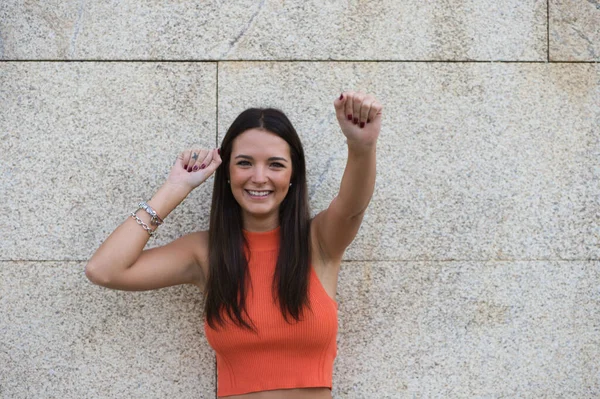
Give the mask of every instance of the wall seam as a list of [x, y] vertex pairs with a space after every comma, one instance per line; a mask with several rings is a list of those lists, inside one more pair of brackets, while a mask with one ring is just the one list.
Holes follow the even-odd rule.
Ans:
[[[353, 59], [345, 60], [316, 60], [304, 59], [286, 60], [280, 59], [268, 60], [238, 59], [236, 60], [228, 60], [223, 62], [241, 62], [249, 63], [253, 62], [260, 63], [433, 63], [441, 63], [488, 64], [496, 63], [513, 64], [546, 64], [550, 61], [548, 59], [540, 60], [351, 60]], [[54, 62], [61, 62], [68, 63], [72, 62], [115, 63], [171, 63], [189, 63], [193, 62], [200, 63], [219, 63], [223, 61], [216, 60], [119, 60], [73, 60], [51, 59], [29, 60], [6, 59], [0, 60], [0, 64], [5, 63], [31, 63]], [[564, 61], [558, 60], [551, 63], [564, 64], [598, 64], [598, 61], [590, 60], [572, 60]]]
[[547, 62], [550, 62], [550, 27], [549, 29], [550, 21], [550, 0], [546, 0], [547, 6], [547, 28], [546, 32], [547, 36]]

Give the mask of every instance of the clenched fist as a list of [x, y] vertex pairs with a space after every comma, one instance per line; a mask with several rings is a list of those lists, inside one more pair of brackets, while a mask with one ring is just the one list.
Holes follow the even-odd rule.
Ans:
[[378, 102], [374, 96], [360, 92], [349, 91], [345, 91], [334, 102], [334, 106], [339, 124], [343, 133], [347, 138], [349, 144], [361, 146], [371, 146], [375, 144], [379, 135], [381, 127], [382, 109], [382, 105]]

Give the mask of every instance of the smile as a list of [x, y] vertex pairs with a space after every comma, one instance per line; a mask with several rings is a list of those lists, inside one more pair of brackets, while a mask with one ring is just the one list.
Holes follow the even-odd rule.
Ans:
[[264, 198], [268, 196], [271, 192], [272, 191], [259, 191], [249, 190], [245, 190], [251, 197], [256, 198]]

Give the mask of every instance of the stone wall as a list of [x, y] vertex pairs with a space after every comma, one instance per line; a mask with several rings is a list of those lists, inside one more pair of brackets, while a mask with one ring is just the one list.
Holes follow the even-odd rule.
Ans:
[[[202, 294], [193, 286], [178, 286], [150, 292], [113, 291], [91, 284], [83, 274], [87, 258], [141, 200], [149, 198], [163, 182], [177, 152], [190, 145], [217, 146], [234, 117], [248, 106], [273, 106], [286, 111], [302, 138], [307, 156], [312, 211], [323, 210], [337, 192], [346, 158], [345, 143], [335, 119], [332, 102], [345, 89], [371, 91], [386, 107], [379, 145], [376, 191], [358, 236], [345, 255], [338, 290], [340, 328], [334, 374], [333, 398], [401, 398], [600, 397], [600, 66], [600, 2], [591, 0], [322, 1], [144, 1], [4, 1], [0, 2], [0, 371], [0, 398], [216, 398], [216, 362], [202, 330]], [[151, 246], [162, 245], [188, 232], [207, 228], [211, 188], [208, 183], [196, 190], [170, 216]]]

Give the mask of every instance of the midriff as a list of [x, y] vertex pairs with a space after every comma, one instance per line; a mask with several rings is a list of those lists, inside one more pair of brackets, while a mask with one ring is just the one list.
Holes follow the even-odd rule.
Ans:
[[235, 399], [332, 399], [330, 388], [322, 388], [305, 388], [283, 389], [273, 390], [258, 392], [254, 392], [246, 394], [220, 397], [220, 398]]

